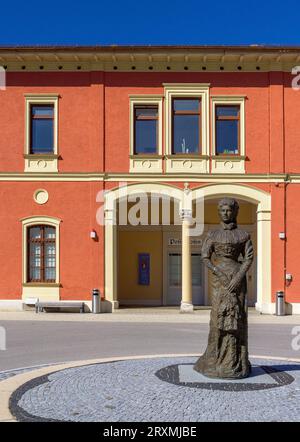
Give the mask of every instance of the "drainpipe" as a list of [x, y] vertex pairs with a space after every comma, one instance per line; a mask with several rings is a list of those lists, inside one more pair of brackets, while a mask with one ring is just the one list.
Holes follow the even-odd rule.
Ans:
[[287, 173], [284, 178], [284, 230], [285, 234], [284, 245], [284, 291], [286, 296], [286, 288], [290, 285], [291, 279], [287, 279], [287, 187], [290, 182], [291, 182], [290, 177]]

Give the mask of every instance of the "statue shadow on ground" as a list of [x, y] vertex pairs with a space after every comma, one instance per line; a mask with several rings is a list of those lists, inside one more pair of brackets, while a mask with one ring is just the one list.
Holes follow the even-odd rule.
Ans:
[[[256, 365], [256, 364], [251, 367], [253, 368], [258, 367], [262, 367], [268, 369], [274, 373], [293, 372], [300, 371], [300, 364], [293, 364], [273, 365]], [[255, 371], [252, 376], [252, 374], [251, 373], [251, 377], [259, 376], [261, 374], [259, 373], [255, 374]]]

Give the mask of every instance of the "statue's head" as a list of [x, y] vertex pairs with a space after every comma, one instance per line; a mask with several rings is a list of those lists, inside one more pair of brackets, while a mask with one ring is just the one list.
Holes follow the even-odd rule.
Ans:
[[237, 223], [236, 222], [239, 209], [239, 205], [237, 201], [235, 199], [229, 198], [224, 198], [218, 202], [218, 209], [219, 215], [222, 221], [227, 224], [233, 222]]

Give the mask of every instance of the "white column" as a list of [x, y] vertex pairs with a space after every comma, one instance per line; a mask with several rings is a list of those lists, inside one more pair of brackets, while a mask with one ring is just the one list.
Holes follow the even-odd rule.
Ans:
[[190, 229], [192, 217], [191, 210], [187, 209], [182, 209], [181, 213], [182, 221], [182, 297], [180, 311], [183, 313], [188, 313], [193, 312], [192, 293], [192, 277], [191, 254], [191, 246], [189, 230]]
[[262, 210], [258, 206], [257, 215], [257, 298], [256, 309], [262, 313], [275, 313], [275, 307], [271, 300], [271, 211], [266, 210]]
[[109, 301], [111, 304], [112, 311], [117, 308], [118, 308], [119, 304], [117, 298], [117, 236], [116, 215], [114, 209], [106, 209], [104, 213], [105, 215], [105, 264], [104, 262], [105, 270], [105, 300]]

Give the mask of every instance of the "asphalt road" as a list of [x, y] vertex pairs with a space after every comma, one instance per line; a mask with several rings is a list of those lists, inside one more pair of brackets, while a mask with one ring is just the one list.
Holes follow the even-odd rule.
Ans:
[[[204, 351], [207, 343], [208, 324], [154, 323], [110, 323], [38, 321], [5, 321], [0, 321], [0, 326], [5, 327], [7, 340], [6, 351], [0, 351], [0, 371], [43, 364], [82, 360], [105, 357], [156, 354], [181, 354], [186, 353], [197, 354]], [[292, 333], [293, 324], [249, 324], [249, 352], [253, 355], [296, 358], [300, 358], [300, 350], [294, 351], [291, 344], [293, 337]]]

